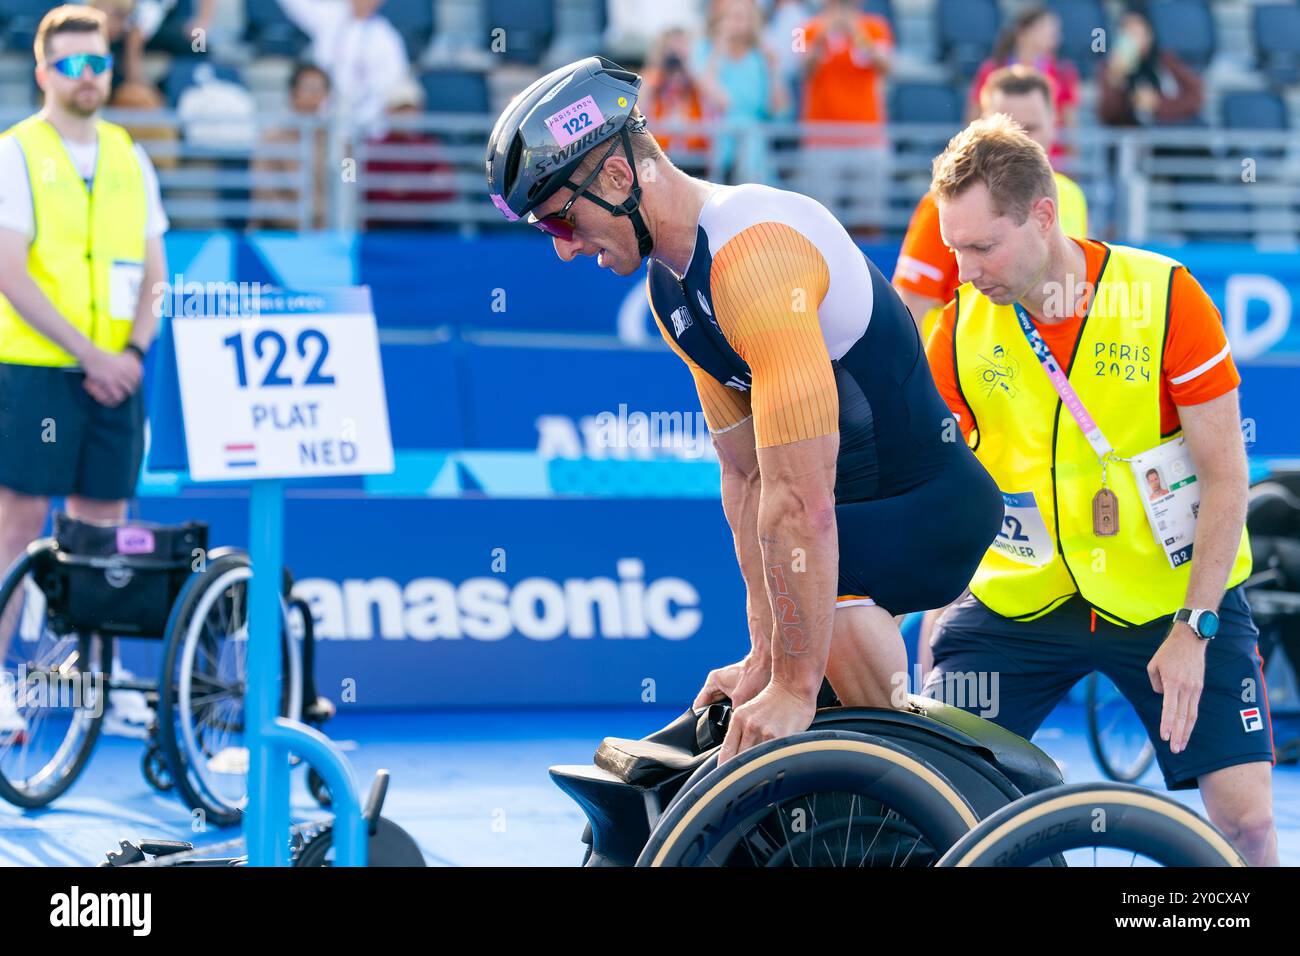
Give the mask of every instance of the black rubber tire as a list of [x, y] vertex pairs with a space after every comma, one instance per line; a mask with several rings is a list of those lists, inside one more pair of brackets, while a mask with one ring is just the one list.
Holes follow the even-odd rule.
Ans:
[[[171, 615], [165, 640], [166, 646], [159, 685], [158, 738], [167, 757], [168, 766], [178, 796], [189, 809], [202, 811], [206, 822], [219, 827], [231, 827], [241, 822], [243, 814], [241, 810], [218, 807], [204, 797], [189, 775], [189, 759], [177, 728], [177, 691], [175, 677], [186, 630], [198, 604], [209, 586], [204, 581], [216, 581], [231, 569], [250, 567], [248, 554], [232, 550], [214, 558], [210, 556], [207, 566], [183, 593]], [[287, 701], [281, 700], [281, 714], [287, 711]], [[284, 582], [287, 587], [290, 582], [286, 569]], [[282, 665], [288, 667], [287, 659], [282, 659]]]
[[638, 860], [636, 866], [677, 866], [718, 865], [708, 858], [718, 851], [725, 858], [749, 829], [783, 802], [818, 793], [845, 792], [881, 801], [914, 827], [936, 853], [942, 853], [979, 820], [969, 803], [935, 767], [899, 744], [873, 735], [817, 730], [779, 739], [751, 748], [691, 786], [661, 817]]
[[1094, 671], [1088, 676], [1086, 684], [1086, 702], [1085, 706], [1090, 749], [1100, 769], [1111, 780], [1123, 783], [1134, 783], [1146, 773], [1154, 760], [1155, 754], [1149, 742], [1138, 759], [1130, 768], [1119, 767], [1111, 754], [1107, 752], [1100, 723], [1100, 687], [1101, 675]]
[[159, 793], [165, 793], [174, 789], [174, 782], [171, 777], [170, 770], [165, 754], [159, 746], [151, 742], [145, 749], [142, 756], [142, 773], [148, 783]]
[[329, 789], [323, 777], [313, 768], [309, 766], [306, 781], [308, 789], [313, 798], [320, 807], [327, 808], [332, 805], [332, 797]]
[[[367, 849], [367, 867], [423, 867], [427, 865], [416, 841], [400, 826], [381, 816], [375, 833], [369, 837]], [[332, 848], [332, 823], [307, 841], [292, 861], [292, 867], [324, 867], [333, 865], [326, 855]]]
[[[5, 776], [0, 765], [0, 797], [15, 806], [26, 809], [37, 809], [48, 805], [68, 790], [83, 771], [96, 745], [107, 708], [107, 700], [102, 700], [97, 717], [92, 714], [87, 717], [90, 723], [63, 775], [38, 795], [16, 788]], [[28, 573], [39, 567], [41, 560], [50, 560], [55, 547], [54, 538], [34, 541], [11, 566], [0, 584], [0, 612], [4, 609]], [[89, 672], [98, 675], [98, 687], [107, 688], [107, 678], [102, 665], [112, 659], [113, 647], [112, 640], [103, 638], [79, 638], [83, 657], [92, 640], [99, 646], [99, 669]], [[15, 633], [13, 642], [20, 642]], [[0, 668], [5, 663], [0, 659]]]
[[[1057, 787], [1030, 795], [988, 817], [952, 845], [937, 864], [943, 867], [996, 866], [1028, 866], [1047, 855], [1094, 847], [1124, 850], [1141, 854], [1164, 866], [1222, 867], [1247, 865], [1240, 855], [1217, 828], [1181, 803], [1142, 787], [1117, 783], [1085, 783]], [[1097, 820], [1104, 820], [1104, 830], [1097, 833], [1094, 829]]]

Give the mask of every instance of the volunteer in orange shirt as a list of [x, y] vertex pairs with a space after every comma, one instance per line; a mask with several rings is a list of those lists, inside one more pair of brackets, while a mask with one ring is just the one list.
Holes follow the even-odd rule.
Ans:
[[[921, 328], [923, 339], [927, 337], [941, 308], [950, 300], [958, 284], [957, 262], [940, 235], [938, 215], [933, 196], [927, 191], [917, 206], [902, 245], [892, 281]], [[981, 91], [980, 102], [984, 116], [1003, 112], [1022, 127], [1028, 136], [1050, 153], [1058, 133], [1058, 115], [1054, 112], [1051, 85], [1044, 75], [1029, 66], [1015, 65], [999, 69], [990, 74]], [[1067, 236], [1084, 237], [1087, 233], [1087, 205], [1082, 190], [1068, 177], [1056, 171], [1061, 225]]]

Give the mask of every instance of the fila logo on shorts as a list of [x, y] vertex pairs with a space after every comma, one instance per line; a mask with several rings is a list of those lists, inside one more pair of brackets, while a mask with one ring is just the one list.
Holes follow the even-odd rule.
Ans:
[[672, 312], [670, 317], [674, 328], [675, 335], [679, 338], [687, 328], [693, 324], [692, 318], [686, 306], [680, 306]]
[[1259, 708], [1249, 708], [1240, 711], [1241, 718], [1246, 732], [1259, 731], [1262, 727], [1262, 718]]

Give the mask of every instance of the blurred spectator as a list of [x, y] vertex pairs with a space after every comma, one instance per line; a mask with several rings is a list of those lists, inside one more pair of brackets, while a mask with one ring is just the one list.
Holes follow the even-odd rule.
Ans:
[[[450, 166], [436, 159], [437, 139], [426, 131], [402, 128], [399, 123], [397, 128], [389, 128], [382, 137], [372, 139], [367, 150], [371, 157], [366, 161], [365, 170], [367, 178], [378, 174], [432, 182], [434, 176], [449, 174], [453, 171]], [[384, 203], [395, 207], [447, 201], [455, 197], [452, 192], [412, 186], [408, 183], [389, 184], [376, 189], [365, 189], [366, 203]], [[409, 79], [392, 86], [386, 102], [387, 114], [392, 117], [418, 116], [423, 111], [424, 93], [419, 84]], [[423, 228], [427, 225], [418, 218], [386, 217], [381, 213], [364, 217], [366, 227], [405, 228]]]
[[110, 98], [114, 97], [123, 83], [145, 81], [143, 66], [144, 37], [135, 17], [135, 0], [89, 0], [88, 5], [103, 12], [106, 17], [110, 53], [114, 60]]
[[646, 61], [655, 41], [667, 31], [676, 28], [683, 29], [693, 36], [704, 32], [703, 0], [605, 0], [607, 16], [604, 44], [609, 56], [629, 67]]
[[137, 18], [147, 50], [185, 56], [207, 52], [207, 33], [217, 6], [217, 0], [139, 0]]
[[795, 43], [796, 32], [812, 17], [812, 9], [802, 0], [775, 0], [764, 33], [764, 41], [776, 56], [779, 72], [793, 104], [798, 102], [802, 86], [802, 71], [803, 63]]
[[673, 28], [664, 32], [655, 44], [643, 72], [642, 98], [638, 103], [649, 120], [651, 129], [660, 130], [655, 136], [664, 152], [683, 148], [694, 153], [708, 148], [708, 137], [696, 135], [684, 137], [662, 132], [672, 121], [698, 125], [704, 117], [702, 94], [689, 66], [690, 36], [683, 28]]
[[821, 133], [804, 137], [796, 187], [834, 209], [842, 202], [865, 200], [867, 216], [878, 221], [883, 219], [889, 170], [889, 156], [884, 130], [886, 119], [882, 81], [890, 70], [894, 43], [891, 27], [885, 17], [861, 12], [852, 0], [827, 0], [822, 12], [804, 25], [802, 36], [806, 71], [802, 117], [807, 122], [856, 124], [856, 129], [833, 135]]
[[410, 78], [410, 69], [406, 45], [393, 24], [379, 12], [385, 0], [278, 0], [285, 13], [311, 40], [311, 59], [329, 75], [334, 93], [334, 106], [350, 128], [366, 135], [382, 134], [384, 110], [389, 93], [395, 85]]
[[[165, 99], [156, 87], [146, 82], [128, 80], [117, 86], [108, 105], [115, 109], [160, 113], [159, 122], [154, 124], [134, 119], [123, 124], [135, 142], [146, 148], [155, 167], [160, 170], [175, 169], [178, 163], [175, 147], [178, 137], [174, 124], [161, 115], [165, 107]], [[151, 148], [147, 148], [150, 144], [159, 144]]]
[[[1061, 39], [1061, 26], [1059, 17], [1047, 7], [1035, 6], [1022, 11], [1000, 36], [990, 58], [983, 63], [972, 81], [968, 106], [968, 121], [980, 116], [980, 95], [984, 84], [992, 72], [1008, 65], [1023, 64], [1036, 70], [1047, 78], [1053, 89], [1053, 107], [1061, 129], [1073, 126], [1079, 98], [1080, 79], [1075, 65], [1057, 57]], [[1055, 160], [1064, 153], [1063, 145], [1058, 142], [1052, 148], [1051, 158]]]
[[[323, 117], [330, 94], [330, 82], [326, 73], [314, 64], [302, 63], [295, 68], [290, 79], [289, 103], [292, 114], [303, 119]], [[311, 178], [316, 193], [309, 200], [310, 204], [308, 228], [321, 229], [326, 227], [327, 182], [326, 168], [328, 144], [326, 127], [321, 125], [313, 129], [313, 142], [310, 148], [313, 167]], [[253, 164], [254, 173], [300, 173], [302, 151], [298, 151], [295, 157], [258, 157]], [[270, 202], [298, 202], [299, 191], [291, 188], [271, 187], [254, 190], [255, 204], [260, 205]], [[264, 143], [297, 145], [301, 142], [302, 127], [296, 125], [267, 130]], [[251, 228], [282, 229], [290, 230], [300, 228], [299, 219], [274, 217], [251, 223]]]
[[763, 162], [766, 155], [765, 143], [759, 135], [745, 135], [743, 129], [784, 115], [790, 103], [784, 84], [780, 82], [775, 55], [762, 44], [762, 17], [754, 0], [718, 0], [711, 13], [709, 35], [697, 44], [692, 57], [692, 70], [703, 94], [706, 113], [742, 129], [739, 138], [734, 134], [720, 135], [714, 140], [713, 175], [732, 182], [738, 175], [748, 180], [762, 181], [766, 178]]
[[1121, 18], [1115, 41], [1099, 75], [1100, 94], [1097, 113], [1104, 124], [1115, 126], [1131, 126], [1182, 123], [1199, 115], [1203, 102], [1203, 83], [1195, 72], [1172, 51], [1160, 49], [1156, 44], [1153, 26], [1144, 13], [1132, 9]]

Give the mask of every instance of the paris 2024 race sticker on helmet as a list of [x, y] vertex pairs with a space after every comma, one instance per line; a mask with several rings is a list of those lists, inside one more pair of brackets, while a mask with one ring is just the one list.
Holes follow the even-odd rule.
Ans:
[[551, 133], [559, 147], [565, 147], [588, 131], [603, 124], [604, 117], [592, 96], [588, 95], [570, 104], [544, 120], [544, 124]]

